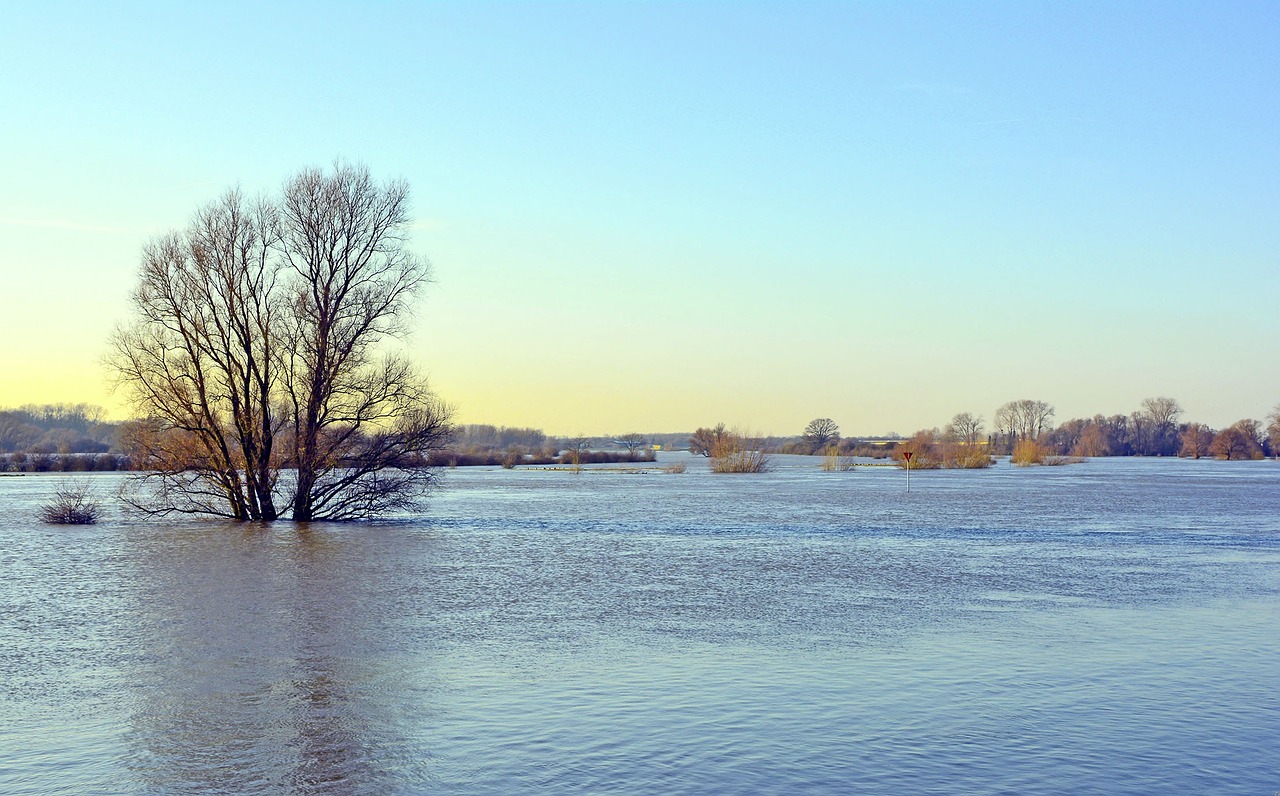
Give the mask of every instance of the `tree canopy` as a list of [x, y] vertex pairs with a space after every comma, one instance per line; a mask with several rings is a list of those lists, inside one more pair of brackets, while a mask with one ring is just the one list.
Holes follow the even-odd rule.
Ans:
[[144, 511], [210, 514], [245, 520], [355, 519], [409, 506], [431, 478], [429, 469], [403, 467], [439, 444], [448, 432], [448, 414], [407, 360], [386, 351], [386, 343], [401, 333], [412, 301], [429, 277], [429, 263], [408, 249], [409, 189], [403, 182], [375, 183], [365, 167], [337, 163], [330, 172], [306, 168], [287, 180], [279, 197], [250, 200], [234, 189], [198, 211], [186, 229], [158, 236], [144, 248], [139, 283], [132, 297], [133, 319], [112, 337], [110, 363], [144, 421], [129, 440], [151, 467], [129, 500]]
[[838, 425], [830, 418], [816, 418], [808, 423], [803, 433], [803, 437], [815, 450], [819, 450], [838, 441], [840, 437]]

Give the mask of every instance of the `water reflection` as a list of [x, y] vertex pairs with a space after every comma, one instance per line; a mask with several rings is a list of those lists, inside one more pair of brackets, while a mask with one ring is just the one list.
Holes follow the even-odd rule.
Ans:
[[194, 524], [159, 533], [145, 530], [136, 536], [139, 590], [137, 640], [148, 652], [132, 677], [139, 693], [129, 738], [131, 768], [152, 792], [342, 794], [378, 792], [385, 771], [375, 764], [371, 747], [395, 720], [384, 694], [410, 694], [403, 667], [380, 665], [377, 623], [388, 607], [381, 604], [370, 540], [322, 526], [309, 528]]
[[[358, 792], [357, 785], [374, 780], [368, 753], [358, 732], [359, 719], [347, 710], [353, 699], [354, 672], [340, 670], [340, 659], [334, 654], [335, 632], [346, 634], [350, 629], [332, 624], [329, 613], [308, 588], [301, 603], [293, 603], [293, 618], [291, 623], [298, 652], [292, 689], [287, 698], [291, 707], [297, 755], [291, 777], [294, 792], [303, 796], [316, 793], [348, 794]], [[329, 583], [335, 569], [342, 570], [340, 545], [309, 528], [302, 528], [288, 546], [295, 579], [316, 583], [312, 576], [323, 573], [320, 583]]]

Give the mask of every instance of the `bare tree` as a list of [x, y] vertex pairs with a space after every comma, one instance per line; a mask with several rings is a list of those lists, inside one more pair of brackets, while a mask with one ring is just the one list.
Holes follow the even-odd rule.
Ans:
[[980, 441], [983, 429], [983, 416], [974, 417], [971, 413], [963, 412], [955, 415], [945, 429], [945, 435], [952, 440], [968, 445], [975, 445]]
[[1068, 451], [1070, 456], [1089, 457], [1106, 456], [1110, 454], [1110, 448], [1106, 433], [1103, 426], [1090, 420], [1080, 432], [1078, 439]]
[[1183, 411], [1178, 401], [1172, 398], [1162, 397], [1149, 398], [1142, 400], [1142, 410], [1154, 424], [1162, 428], [1171, 428], [1176, 426], [1178, 418]]
[[1011, 446], [1015, 440], [1034, 440], [1046, 429], [1054, 413], [1054, 407], [1043, 401], [1027, 399], [1022, 399], [1004, 404], [996, 412], [996, 426], [999, 432], [1005, 435]]
[[1018, 402], [1024, 419], [1024, 438], [1034, 439], [1047, 429], [1055, 411], [1053, 406], [1043, 401], [1025, 399]]
[[1267, 417], [1268, 424], [1266, 428], [1267, 437], [1270, 444], [1271, 453], [1273, 457], [1280, 457], [1280, 404], [1278, 404]]
[[1139, 452], [1152, 455], [1171, 455], [1178, 449], [1178, 425], [1177, 421], [1183, 410], [1179, 403], [1173, 398], [1163, 397], [1143, 399], [1141, 411], [1133, 415], [1133, 425], [1139, 440]]
[[1245, 434], [1254, 445], [1261, 449], [1264, 441], [1264, 434], [1262, 425], [1258, 420], [1246, 418], [1236, 422], [1233, 426]]
[[1215, 436], [1212, 430], [1206, 425], [1198, 423], [1191, 423], [1184, 429], [1180, 435], [1181, 446], [1178, 455], [1197, 459], [1209, 454]]
[[840, 438], [838, 425], [831, 418], [816, 418], [808, 423], [803, 433], [804, 439], [814, 451], [823, 450], [826, 446], [838, 442]]
[[292, 419], [290, 462], [296, 470], [292, 515], [297, 521], [367, 516], [382, 504], [397, 509], [402, 499], [430, 479], [430, 470], [400, 470], [394, 478], [378, 477], [382, 471], [400, 464], [403, 457], [433, 448], [447, 428], [443, 408], [433, 401], [425, 385], [405, 359], [379, 354], [379, 345], [402, 331], [412, 300], [429, 276], [428, 263], [408, 250], [409, 188], [403, 181], [376, 185], [366, 168], [339, 163], [331, 173], [307, 168], [286, 183], [281, 208], [281, 255], [290, 272], [288, 334], [294, 345], [287, 347], [285, 378]]
[[240, 520], [277, 518], [273, 492], [278, 472], [272, 446], [279, 423], [272, 406], [275, 395], [275, 315], [280, 303], [277, 287], [278, 268], [270, 254], [276, 238], [275, 214], [268, 203], [249, 204], [237, 190], [198, 211], [186, 230], [158, 237], [145, 246], [139, 284], [133, 295], [134, 323], [118, 330], [112, 338], [109, 361], [136, 407], [148, 420], [145, 442], [148, 496], [129, 499], [137, 507], [160, 512], [215, 514]]
[[152, 511], [214, 514], [239, 519], [276, 520], [282, 502], [294, 520], [353, 519], [406, 507], [432, 477], [427, 468], [408, 468], [448, 436], [448, 413], [404, 359], [380, 354], [383, 343], [400, 332], [411, 300], [427, 277], [427, 262], [407, 251], [408, 189], [403, 183], [375, 184], [365, 168], [339, 164], [329, 173], [309, 168], [287, 182], [280, 201], [247, 203], [237, 190], [199, 212], [186, 231], [161, 237], [146, 247], [139, 287], [134, 296], [135, 322], [114, 335], [110, 360], [146, 421], [135, 430], [134, 445], [154, 471], [143, 478], [151, 488], [137, 495], [134, 504]]
[[[577, 436], [565, 439], [563, 441], [564, 448], [568, 463], [572, 464], [576, 471], [582, 465], [582, 455], [589, 451], [592, 443], [591, 439], [580, 434]], [[562, 463], [567, 460], [563, 457], [561, 458]]]
[[1147, 455], [1152, 451], [1154, 444], [1154, 437], [1155, 425], [1143, 411], [1134, 411], [1129, 415], [1128, 424], [1132, 448], [1131, 453], [1137, 455]]
[[617, 442], [626, 448], [630, 457], [635, 458], [639, 450], [647, 445], [647, 439], [642, 433], [629, 433], [618, 438]]
[[1015, 439], [1019, 425], [1018, 415], [1015, 402], [1008, 402], [999, 407], [994, 416], [995, 433], [998, 439], [1002, 439], [1006, 452], [1011, 450]]
[[691, 453], [707, 457], [711, 457], [718, 444], [729, 433], [723, 422], [713, 428], [699, 427], [689, 439]]
[[1244, 419], [1217, 433], [1209, 449], [1210, 453], [1228, 459], [1263, 459], [1263, 452], [1259, 441], [1260, 425], [1256, 420]]

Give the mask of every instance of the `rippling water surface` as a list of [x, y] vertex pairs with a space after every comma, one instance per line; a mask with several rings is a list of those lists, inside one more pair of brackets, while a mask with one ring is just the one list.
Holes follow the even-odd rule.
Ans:
[[[41, 526], [32, 516], [59, 476], [0, 477], [0, 794], [1024, 793], [1275, 793], [1280, 785], [1280, 464], [1103, 459], [1061, 468], [916, 473], [906, 496], [901, 472], [884, 467], [825, 474], [814, 459], [781, 457], [774, 472], [759, 476], [712, 475], [696, 460], [684, 474], [467, 469], [451, 471], [423, 514], [370, 525], [250, 526], [204, 521], [147, 521], [111, 513], [103, 524], [85, 528]], [[107, 494], [119, 475], [91, 478]]]

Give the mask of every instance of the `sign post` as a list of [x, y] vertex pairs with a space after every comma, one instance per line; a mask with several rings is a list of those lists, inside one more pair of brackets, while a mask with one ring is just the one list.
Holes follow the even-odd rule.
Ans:
[[913, 452], [907, 451], [903, 454], [906, 464], [906, 491], [909, 495], [910, 489], [910, 483], [909, 479], [911, 466], [911, 460], [913, 456]]

